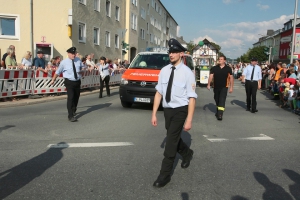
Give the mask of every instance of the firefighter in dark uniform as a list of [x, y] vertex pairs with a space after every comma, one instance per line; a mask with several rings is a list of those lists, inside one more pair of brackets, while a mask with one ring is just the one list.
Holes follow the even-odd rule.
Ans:
[[176, 39], [170, 39], [169, 44], [169, 56], [171, 64], [168, 65], [161, 69], [161, 70], [156, 88], [157, 91], [154, 100], [152, 119], [152, 125], [157, 127], [157, 121], [156, 114], [161, 101], [161, 99], [164, 109], [165, 123], [165, 127], [167, 130], [166, 142], [162, 164], [159, 176], [152, 186], [157, 187], [164, 187], [171, 179], [171, 175], [177, 151], [183, 158], [181, 165], [182, 168], [187, 168], [190, 164], [194, 152], [185, 144], [181, 138], [182, 128], [185, 131], [189, 131], [192, 126], [192, 121], [195, 108], [195, 103], [197, 96], [195, 90], [196, 84], [194, 75], [190, 68], [185, 65], [182, 61], [182, 57], [186, 50]]
[[228, 87], [230, 86], [229, 90], [229, 94], [233, 92], [233, 79], [232, 70], [226, 63], [226, 57], [224, 56], [220, 56], [219, 59], [219, 64], [215, 66], [211, 69], [209, 78], [207, 88], [209, 91], [211, 86], [210, 85], [213, 78], [214, 82], [214, 97], [216, 105], [216, 112], [215, 116], [216, 116], [218, 120], [222, 120], [223, 114], [225, 110], [225, 104], [228, 91]]
[[68, 58], [64, 59], [60, 64], [55, 74], [52, 79], [51, 84], [53, 85], [57, 77], [62, 73], [65, 80], [64, 81], [65, 86], [67, 90], [67, 101], [68, 117], [69, 121], [74, 122], [78, 120], [75, 117], [78, 103], [80, 95], [81, 77], [81, 72], [83, 65], [83, 64], [80, 59], [81, 58], [75, 57], [76, 51], [76, 47], [72, 47], [67, 50], [68, 54]]

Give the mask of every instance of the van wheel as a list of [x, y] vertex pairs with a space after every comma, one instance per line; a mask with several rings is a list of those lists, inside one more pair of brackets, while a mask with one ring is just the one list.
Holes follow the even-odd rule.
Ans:
[[123, 101], [121, 101], [122, 106], [125, 108], [130, 108], [132, 105], [132, 103]]

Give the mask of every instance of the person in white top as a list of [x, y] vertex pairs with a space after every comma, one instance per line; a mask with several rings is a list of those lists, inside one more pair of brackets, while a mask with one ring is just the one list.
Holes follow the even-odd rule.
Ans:
[[24, 56], [21, 63], [23, 68], [23, 69], [28, 70], [26, 69], [31, 69], [32, 65], [32, 58], [31, 60], [32, 55], [30, 51], [27, 51]]
[[91, 55], [87, 55], [86, 60], [86, 64], [89, 68], [90, 70], [94, 70], [93, 69], [97, 68], [97, 67], [93, 61], [92, 60]]
[[102, 98], [102, 96], [104, 84], [105, 83], [107, 95], [109, 98], [110, 94], [109, 82], [110, 78], [110, 71], [109, 66], [106, 62], [106, 58], [102, 56], [99, 60], [99, 63], [97, 67], [100, 73], [100, 89], [99, 98]]

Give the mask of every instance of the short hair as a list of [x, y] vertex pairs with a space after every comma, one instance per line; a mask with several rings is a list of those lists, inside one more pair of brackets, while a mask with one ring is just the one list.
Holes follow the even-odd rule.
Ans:
[[286, 67], [287, 66], [284, 62], [282, 65], [282, 67]]
[[84, 57], [82, 57], [81, 61], [84, 62], [86, 61], [86, 58]]
[[295, 72], [294, 68], [290, 68], [292, 69], [289, 69], [290, 73], [295, 73]]
[[294, 67], [295, 66], [292, 62], [289, 67]]
[[280, 65], [282, 68], [282, 62], [280, 62], [276, 65]]
[[30, 51], [26, 51], [25, 55], [24, 53], [24, 58], [28, 60], [30, 58], [31, 52]]
[[57, 56], [53, 58], [56, 60], [60, 59], [60, 56]]
[[226, 56], [222, 55], [220, 56], [219, 57], [219, 58], [223, 57], [225, 61], [227, 59]]
[[14, 49], [15, 49], [15, 46], [14, 45], [10, 45], [9, 48]]

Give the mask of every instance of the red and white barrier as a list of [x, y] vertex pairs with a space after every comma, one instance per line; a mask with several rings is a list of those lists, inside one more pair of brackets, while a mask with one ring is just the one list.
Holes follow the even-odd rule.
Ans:
[[0, 70], [0, 98], [5, 97], [28, 95], [32, 92], [32, 87], [34, 84], [32, 79], [34, 72], [33, 70]]
[[[50, 84], [55, 71], [48, 71], [48, 74], [38, 70], [37, 71], [31, 70], [0, 70], [0, 98], [16, 96], [35, 94], [44, 94], [65, 92], [64, 79], [62, 74], [58, 77], [53, 85]], [[82, 77], [81, 82], [81, 89], [100, 86], [100, 74], [98, 70], [91, 71], [85, 71]], [[115, 85], [120, 84], [121, 78], [123, 72], [115, 71], [113, 75], [110, 78], [109, 85]]]

